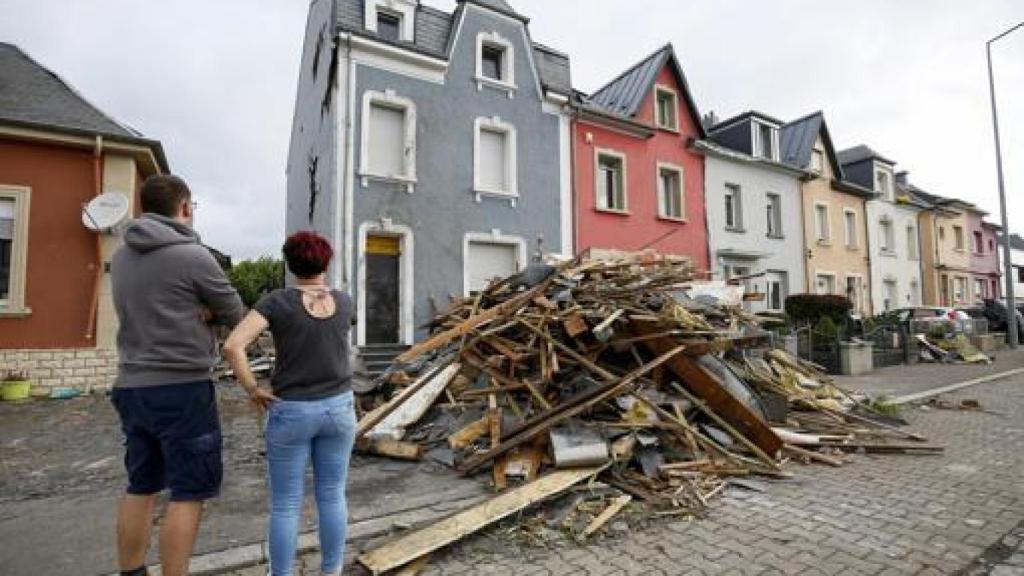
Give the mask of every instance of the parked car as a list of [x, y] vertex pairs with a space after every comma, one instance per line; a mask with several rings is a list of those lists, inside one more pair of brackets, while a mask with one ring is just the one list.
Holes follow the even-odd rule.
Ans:
[[[1006, 332], [1008, 328], [1008, 320], [1010, 316], [1005, 301], [994, 299], [987, 299], [983, 301], [984, 305], [965, 310], [965, 311], [975, 318], [983, 318], [987, 320], [989, 330], [995, 332]], [[1019, 308], [1014, 311], [1014, 316], [1017, 323], [1018, 330], [1018, 334], [1024, 334], [1024, 316]]]
[[927, 322], [958, 321], [961, 320], [968, 320], [972, 317], [965, 312], [949, 307], [938, 307], [921, 306], [896, 309], [885, 313], [885, 316], [894, 318], [898, 322], [922, 321]]

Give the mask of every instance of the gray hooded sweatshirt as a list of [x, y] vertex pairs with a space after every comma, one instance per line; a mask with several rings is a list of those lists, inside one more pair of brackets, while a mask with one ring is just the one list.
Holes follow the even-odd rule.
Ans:
[[121, 388], [137, 388], [204, 381], [208, 381], [218, 357], [214, 330], [200, 318], [202, 308], [209, 308], [217, 323], [233, 327], [242, 319], [243, 305], [238, 295], [213, 257], [201, 243], [198, 235], [188, 226], [170, 218], [147, 213], [129, 225], [124, 234], [125, 245], [115, 253], [111, 266], [113, 300], [120, 322], [118, 335], [119, 371], [115, 386]]

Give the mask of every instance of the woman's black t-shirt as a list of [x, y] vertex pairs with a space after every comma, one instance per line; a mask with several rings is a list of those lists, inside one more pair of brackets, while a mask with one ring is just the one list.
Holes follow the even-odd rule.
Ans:
[[283, 400], [300, 401], [320, 400], [350, 391], [352, 372], [349, 362], [349, 335], [353, 310], [351, 299], [346, 293], [331, 291], [336, 305], [335, 315], [322, 319], [312, 316], [305, 308], [300, 289], [287, 288], [274, 291], [259, 300], [254, 309], [268, 320], [276, 348], [276, 362], [271, 384], [274, 394]]

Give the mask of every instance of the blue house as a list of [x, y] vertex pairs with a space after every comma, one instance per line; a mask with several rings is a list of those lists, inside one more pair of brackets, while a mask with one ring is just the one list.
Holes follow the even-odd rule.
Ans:
[[332, 285], [350, 291], [357, 305], [357, 345], [410, 344], [426, 335], [422, 327], [453, 298], [467, 297], [487, 286], [491, 279], [519, 271], [539, 252], [571, 254], [571, 186], [569, 98], [572, 91], [568, 56], [532, 41], [527, 19], [502, 0], [461, 0], [452, 14], [409, 0], [314, 0], [310, 5], [288, 164], [287, 231], [313, 229], [333, 240], [339, 257], [332, 272]]

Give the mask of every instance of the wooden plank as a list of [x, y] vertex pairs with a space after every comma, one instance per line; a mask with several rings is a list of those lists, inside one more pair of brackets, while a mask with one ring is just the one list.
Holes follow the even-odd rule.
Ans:
[[490, 424], [487, 416], [470, 424], [448, 437], [448, 443], [451, 448], [458, 450], [463, 449], [469, 446], [478, 439], [488, 433]]
[[775, 457], [770, 456], [763, 451], [752, 441], [738, 431], [712, 410], [708, 408], [706, 402], [696, 397], [683, 387], [673, 382], [670, 387], [682, 394], [706, 415], [723, 428], [738, 441], [748, 448], [770, 467], [777, 468], [778, 464]]
[[604, 467], [555, 471], [535, 481], [513, 489], [434, 524], [402, 536], [383, 546], [359, 556], [358, 561], [375, 575], [400, 567], [446, 546], [491, 524], [527, 508], [536, 503], [556, 495], [602, 471]]
[[451, 360], [447, 360], [436, 365], [412, 384], [404, 389], [388, 403], [374, 410], [368, 414], [358, 423], [356, 435], [357, 439], [363, 436], [403, 404], [431, 381], [438, 374], [450, 364]]
[[426, 555], [408, 564], [395, 573], [395, 576], [416, 576], [421, 573], [429, 561], [430, 556]]
[[412, 461], [421, 461], [424, 453], [424, 448], [418, 444], [393, 440], [385, 438], [373, 439], [362, 437], [357, 444], [357, 449], [362, 452], [401, 460]]
[[[676, 377], [693, 395], [707, 403], [708, 409], [727, 422], [740, 434], [748, 439], [770, 458], [777, 459], [783, 443], [765, 422], [731, 394], [710, 374], [691, 357], [679, 355], [672, 358], [666, 365]], [[675, 342], [669, 339], [653, 339], [641, 343], [654, 354], [661, 354], [675, 346]], [[659, 331], [657, 326], [642, 322], [632, 322], [634, 333], [643, 334]]]
[[627, 505], [631, 502], [632, 496], [627, 493], [617, 498], [596, 517], [591, 521], [581, 534], [581, 539], [585, 539], [595, 533], [617, 514]]
[[824, 463], [834, 467], [841, 467], [845, 464], [842, 459], [831, 456], [796, 446], [786, 445], [785, 450], [796, 455], [810, 460]]
[[427, 340], [414, 346], [396, 358], [396, 362], [403, 364], [408, 363], [426, 353], [436, 350], [469, 333], [478, 326], [495, 319], [512, 313], [537, 296], [544, 293], [557, 274], [556, 272], [548, 279], [532, 288], [504, 302], [471, 317], [453, 328], [435, 335]]
[[404, 397], [401, 403], [395, 406], [393, 411], [366, 432], [367, 437], [384, 437], [399, 440], [404, 436], [406, 428], [420, 420], [423, 416], [437, 400], [451, 381], [459, 372], [461, 365], [456, 363], [448, 366], [413, 393]]

